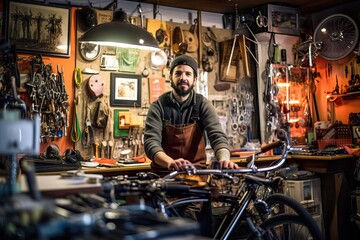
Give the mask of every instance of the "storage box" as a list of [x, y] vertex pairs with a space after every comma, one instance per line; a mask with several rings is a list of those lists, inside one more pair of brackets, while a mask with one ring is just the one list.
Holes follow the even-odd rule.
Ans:
[[253, 8], [251, 13], [255, 21], [255, 23], [250, 26], [254, 33], [265, 32], [272, 32], [280, 34], [295, 35], [300, 35], [300, 25], [298, 9], [296, 8], [287, 6], [270, 4], [265, 4], [257, 7]]
[[284, 180], [284, 193], [291, 197], [300, 203], [313, 215], [322, 215], [321, 189], [321, 184], [319, 178], [311, 178], [313, 179], [301, 180]]
[[341, 147], [347, 145], [352, 144], [352, 139], [350, 138], [348, 139], [325, 139], [317, 140], [318, 146], [319, 149], [323, 149], [327, 147]]

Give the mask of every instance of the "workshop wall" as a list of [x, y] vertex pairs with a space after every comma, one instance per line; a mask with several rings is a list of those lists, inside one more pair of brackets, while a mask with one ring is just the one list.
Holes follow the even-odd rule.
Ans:
[[[336, 79], [338, 79], [338, 84], [341, 94], [345, 92], [347, 87], [349, 86], [350, 76], [345, 77], [345, 66], [354, 65], [354, 74], [360, 74], [360, 65], [357, 61], [357, 56], [351, 55], [339, 63], [339, 61], [327, 61], [321, 58], [316, 59], [316, 63], [317, 69], [320, 75], [317, 79], [316, 84], [316, 95], [319, 112], [319, 116], [320, 120], [324, 121], [328, 120], [328, 95], [332, 93], [335, 89], [336, 85]], [[337, 120], [340, 121], [344, 124], [348, 124], [349, 116], [350, 113], [355, 113], [360, 112], [359, 106], [360, 102], [360, 98], [355, 98], [351, 100], [345, 100], [340, 98], [333, 102], [334, 104], [332, 115], [333, 120]], [[331, 74], [325, 72], [328, 71], [325, 64], [331, 64], [332, 71]]]
[[[167, 44], [160, 44], [163, 50], [162, 54], [166, 54], [168, 61], [159, 65], [154, 59], [161, 60], [161, 56], [157, 56], [150, 52], [142, 51], [138, 52], [136, 63], [132, 69], [127, 66], [121, 65], [121, 55], [128, 50], [109, 47], [101, 47], [100, 52], [94, 59], [86, 59], [81, 53], [81, 45], [77, 42], [76, 61], [76, 66], [82, 73], [81, 85], [75, 91], [76, 112], [79, 126], [82, 132], [82, 140], [75, 143], [75, 148], [81, 151], [84, 157], [104, 157], [104, 148], [100, 147], [110, 145], [115, 148], [114, 157], [119, 157], [118, 148], [125, 149], [127, 145], [132, 149], [135, 156], [143, 153], [141, 138], [146, 110], [150, 104], [157, 96], [151, 88], [153, 83], [149, 84], [155, 79], [161, 82], [163, 86], [162, 92], [171, 90], [169, 78], [169, 71], [168, 66], [172, 57], [170, 49], [170, 36]], [[207, 39], [208, 42], [189, 43], [187, 54], [193, 57], [200, 63], [199, 67], [208, 71], [203, 70], [197, 85], [197, 91], [208, 97], [213, 103], [217, 110], [225, 130], [230, 139], [230, 143], [233, 148], [238, 148], [246, 143], [249, 126], [252, 125], [252, 116], [255, 112], [253, 104], [256, 88], [251, 87], [251, 77], [245, 77], [243, 66], [241, 62], [240, 49], [238, 45], [235, 49], [234, 59], [230, 69], [229, 79], [223, 82], [219, 79], [225, 79], [224, 72], [227, 66], [227, 59], [221, 59], [220, 48], [227, 51], [231, 50], [234, 36], [232, 30], [222, 29], [214, 27], [202, 27], [202, 35], [210, 34], [216, 39]], [[111, 99], [111, 91], [116, 91], [112, 87], [112, 76], [124, 76], [121, 74], [130, 74], [130, 76], [140, 76], [141, 94], [140, 104], [136, 103], [135, 106], [113, 106]], [[175, 28], [179, 28], [192, 39], [191, 31], [195, 24], [178, 23], [153, 19], [146, 19], [147, 30], [154, 33], [160, 28], [166, 31], [166, 35], [171, 36]], [[91, 122], [93, 113], [88, 114], [97, 110], [98, 103], [102, 101], [109, 102], [109, 114], [106, 128], [96, 128], [93, 121], [91, 128], [94, 132], [94, 136], [88, 136], [85, 130], [86, 122]], [[102, 95], [94, 96], [89, 84], [94, 78], [103, 83]], [[112, 12], [110, 11], [96, 10], [99, 23], [110, 21]], [[234, 129], [234, 125], [239, 126], [238, 118], [240, 114], [246, 117], [246, 124], [240, 124], [241, 128]], [[234, 102], [237, 107], [239, 101], [247, 104], [247, 109], [234, 109]], [[77, 40], [84, 32], [79, 25], [79, 18], [77, 18]], [[140, 25], [141, 19], [134, 17], [129, 18], [133, 24]], [[202, 46], [202, 53], [203, 57], [199, 58], [197, 46]], [[126, 116], [125, 123], [122, 127], [120, 116]], [[223, 91], [218, 90], [225, 86], [227, 90]], [[148, 76], [144, 75], [144, 70], [148, 71]], [[226, 58], [230, 56], [228, 51]], [[134, 145], [137, 145], [135, 153]]]

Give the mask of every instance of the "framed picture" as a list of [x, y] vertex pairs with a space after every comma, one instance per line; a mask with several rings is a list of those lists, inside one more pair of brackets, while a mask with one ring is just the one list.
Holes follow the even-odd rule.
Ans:
[[110, 82], [110, 106], [131, 107], [141, 107], [141, 75], [130, 74], [116, 73], [112, 72]]
[[71, 12], [69, 6], [51, 5], [52, 4], [43, 5], [18, 1], [8, 1], [8, 4], [6, 36], [10, 44], [15, 44], [18, 53], [37, 54], [62, 57], [70, 57], [70, 44]]

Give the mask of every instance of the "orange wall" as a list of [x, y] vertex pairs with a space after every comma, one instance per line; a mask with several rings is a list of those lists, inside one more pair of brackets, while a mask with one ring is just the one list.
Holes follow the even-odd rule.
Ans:
[[[71, 132], [72, 122], [73, 109], [74, 105], [73, 103], [74, 97], [74, 79], [73, 79], [75, 64], [76, 52], [76, 26], [76, 15], [75, 13], [77, 9], [73, 7], [71, 10], [71, 26], [68, 26], [71, 28], [70, 37], [70, 57], [68, 58], [61, 57], [43, 56], [43, 60], [45, 64], [51, 64], [55, 73], [57, 64], [59, 67], [64, 66], [64, 76], [66, 91], [69, 96], [68, 102], [70, 103], [69, 118], [69, 126], [67, 130], [67, 137], [62, 137], [52, 142], [50, 141], [47, 143], [41, 143], [40, 151], [43, 153], [50, 144], [55, 144], [59, 146], [61, 154], [68, 148], [74, 148], [74, 144], [71, 140], [70, 136]], [[29, 57], [29, 55], [20, 55], [19, 53], [18, 57]], [[21, 96], [26, 99], [26, 96]]]
[[[350, 56], [342, 60], [336, 61], [330, 61], [328, 62], [320, 58], [316, 59], [317, 70], [320, 74], [320, 77], [317, 78], [318, 82], [316, 84], [317, 89], [316, 92], [316, 97], [317, 105], [319, 110], [320, 120], [327, 120], [327, 92], [331, 92], [335, 89], [336, 83], [336, 76], [337, 78], [340, 89], [346, 85], [348, 85], [348, 81], [350, 80], [350, 68], [347, 78], [345, 75], [345, 65], [349, 66], [352, 61], [355, 69], [355, 74], [360, 74], [360, 65], [355, 62], [354, 56]], [[334, 119], [340, 121], [344, 124], [347, 124], [348, 122], [349, 113], [354, 112], [360, 112], [360, 99], [355, 99], [353, 100], [347, 100], [340, 102], [335, 102], [338, 103], [334, 105]], [[332, 71], [331, 75], [326, 77], [326, 73], [325, 64], [330, 63], [332, 67]], [[312, 117], [316, 122], [315, 116]]]
[[[69, 58], [54, 57], [44, 56], [44, 62], [51, 65], [56, 68], [57, 65], [64, 66], [64, 75], [66, 90], [69, 96], [68, 102], [70, 103], [69, 127], [67, 130], [67, 138], [63, 137], [54, 141], [55, 142], [43, 143], [41, 145], [41, 152], [45, 151], [49, 144], [56, 143], [60, 148], [62, 154], [66, 149], [70, 148], [74, 148], [74, 145], [70, 137], [70, 131], [72, 124], [73, 103], [74, 97], [74, 93], [73, 72], [75, 67], [76, 47], [75, 45], [76, 41], [75, 39], [76, 35], [76, 23], [75, 12], [76, 8], [72, 7], [71, 10], [71, 26], [69, 26], [71, 29], [70, 38], [70, 44], [71, 50]], [[0, 11], [4, 11], [4, 1], [0, 1]], [[29, 57], [26, 55], [20, 55], [17, 57]], [[5, 18], [5, 13], [3, 15]]]

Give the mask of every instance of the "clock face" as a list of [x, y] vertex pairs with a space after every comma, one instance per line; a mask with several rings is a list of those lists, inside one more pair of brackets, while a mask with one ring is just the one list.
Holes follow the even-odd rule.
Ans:
[[100, 54], [100, 45], [93, 44], [89, 43], [80, 43], [80, 54], [84, 59], [88, 61], [92, 61], [98, 58]]

